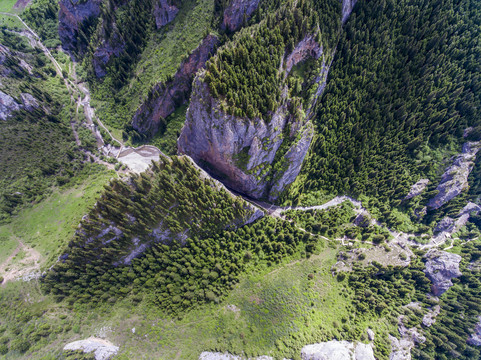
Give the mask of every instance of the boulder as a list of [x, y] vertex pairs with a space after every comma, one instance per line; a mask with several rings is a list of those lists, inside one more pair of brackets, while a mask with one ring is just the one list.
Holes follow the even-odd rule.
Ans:
[[75, 341], [64, 346], [64, 351], [68, 350], [75, 351], [79, 350], [85, 353], [94, 353], [95, 359], [98, 360], [108, 360], [118, 352], [119, 348], [108, 341], [103, 339], [93, 337], [83, 340]]
[[421, 179], [411, 186], [411, 188], [409, 192], [404, 199], [405, 200], [406, 200], [410, 199], [419, 195], [424, 191], [427, 186], [429, 182], [429, 179]]
[[14, 98], [0, 90], [0, 120], [6, 120], [10, 116], [12, 112], [20, 109], [20, 105], [16, 102]]
[[435, 249], [431, 249], [425, 254], [425, 259], [427, 259], [425, 273], [432, 282], [432, 292], [435, 296], [439, 296], [449, 289], [453, 284], [451, 280], [452, 278], [456, 278], [462, 275], [459, 269], [459, 265], [462, 257], [459, 255]]
[[333, 340], [331, 341], [309, 345], [302, 348], [301, 353], [301, 359], [304, 360], [375, 360], [373, 351], [372, 344], [355, 343], [347, 341], [341, 341]]

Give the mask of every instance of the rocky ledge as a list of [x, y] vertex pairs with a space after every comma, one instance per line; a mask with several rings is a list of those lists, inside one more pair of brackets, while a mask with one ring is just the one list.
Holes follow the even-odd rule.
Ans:
[[11, 96], [5, 93], [0, 90], [0, 120], [4, 121], [8, 119], [14, 111], [21, 109], [25, 109], [31, 111], [39, 106], [37, 101], [31, 94], [25, 93], [20, 93], [20, 101], [16, 100]]
[[103, 0], [90, 0], [86, 1], [82, 0], [59, 0], [59, 23], [58, 30], [60, 39], [62, 43], [62, 47], [68, 52], [79, 51], [82, 55], [86, 50], [86, 45], [80, 49], [77, 48], [78, 43], [77, 38], [79, 31], [84, 23], [100, 16], [101, 9], [100, 7]]
[[170, 0], [159, 0], [155, 2], [153, 11], [155, 19], [157, 30], [174, 20], [179, 10], [174, 4], [172, 4]]
[[473, 168], [477, 153], [481, 146], [481, 141], [476, 142], [468, 142], [463, 145], [462, 153], [455, 157], [454, 157], [452, 165], [446, 169], [437, 188], [439, 193], [429, 201], [428, 206], [429, 208], [436, 209], [440, 207], [458, 195], [468, 187], [468, 177]]
[[192, 80], [196, 72], [203, 67], [212, 54], [219, 41], [214, 35], [208, 35], [202, 42], [182, 64], [174, 76], [173, 79], [165, 83], [158, 83], [152, 90], [148, 98], [137, 111], [134, 116], [132, 122], [132, 126], [139, 132], [152, 136], [158, 131], [164, 118], [174, 112], [177, 107], [183, 104], [187, 101], [191, 91], [192, 85]]
[[285, 188], [294, 181], [298, 174], [313, 137], [314, 132], [310, 117], [311, 110], [323, 92], [329, 67], [321, 46], [314, 41], [314, 36], [308, 35], [296, 45], [292, 52], [283, 59], [281, 67], [287, 77], [292, 67], [310, 57], [320, 61], [321, 71], [314, 85], [316, 89], [305, 110], [306, 115], [296, 119], [288, 110], [289, 101], [284, 90], [284, 102], [273, 112], [268, 121], [258, 118], [251, 119], [231, 115], [222, 110], [222, 100], [213, 97], [205, 80], [206, 72], [200, 70], [193, 83], [193, 89], [184, 127], [178, 140], [178, 152], [190, 155], [195, 161], [210, 173], [225, 183], [228, 187], [253, 198], [275, 201]]
[[107, 360], [118, 353], [119, 347], [115, 346], [111, 342], [98, 338], [94, 338], [93, 337], [83, 340], [75, 341], [64, 346], [64, 351], [77, 351], [79, 350], [85, 353], [94, 353], [95, 360]]
[[444, 251], [434, 249], [430, 249], [423, 258], [427, 259], [425, 273], [432, 282], [432, 293], [436, 296], [440, 296], [450, 288], [453, 284], [451, 279], [459, 277], [463, 274], [459, 271], [459, 265], [461, 260], [461, 256]]
[[232, 32], [237, 30], [244, 24], [244, 19], [249, 20], [252, 15], [257, 8], [259, 4], [259, 0], [233, 0], [227, 7], [224, 12], [224, 16], [222, 25], [222, 29], [226, 29]]

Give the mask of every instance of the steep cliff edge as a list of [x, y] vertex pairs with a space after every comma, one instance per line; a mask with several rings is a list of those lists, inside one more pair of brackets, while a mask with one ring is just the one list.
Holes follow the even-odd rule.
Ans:
[[101, 12], [101, 7], [102, 0], [90, 0], [86, 1], [78, 0], [59, 0], [59, 25], [58, 30], [63, 49], [72, 55], [78, 57], [84, 55], [87, 50], [90, 32]]
[[167, 116], [174, 112], [176, 107], [185, 103], [188, 99], [191, 90], [193, 77], [198, 70], [203, 67], [212, 54], [219, 41], [214, 35], [208, 35], [202, 42], [182, 64], [172, 79], [165, 83], [158, 83], [152, 90], [148, 98], [137, 111], [134, 116], [132, 121], [132, 125], [135, 129], [144, 134], [153, 135], [158, 131]]
[[243, 24], [244, 20], [249, 20], [252, 15], [257, 8], [259, 4], [259, 0], [233, 0], [224, 11], [224, 16], [222, 25], [222, 29], [226, 29], [232, 32], [238, 30]]

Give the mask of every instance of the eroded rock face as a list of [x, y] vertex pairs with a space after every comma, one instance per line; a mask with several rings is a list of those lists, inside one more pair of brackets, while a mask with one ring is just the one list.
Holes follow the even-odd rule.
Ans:
[[75, 50], [82, 54], [86, 51], [86, 46], [79, 49], [77, 47], [78, 43], [77, 39], [79, 30], [84, 22], [97, 18], [100, 14], [100, 6], [103, 0], [59, 0], [59, 36], [62, 43], [62, 47], [68, 52], [71, 53]]
[[157, 0], [154, 5], [154, 15], [157, 29], [159, 29], [172, 21], [173, 21], [179, 10], [173, 3], [172, 5], [170, 0]]
[[[246, 358], [245, 357], [233, 355], [228, 353], [212, 352], [202, 352], [199, 357], [199, 360], [245, 360]], [[267, 356], [258, 356], [260, 357], [250, 358], [246, 360], [275, 360], [271, 357]]]
[[0, 120], [4, 120], [5, 121], [10, 116], [12, 112], [20, 109], [20, 105], [16, 102], [14, 98], [0, 90]]
[[125, 47], [125, 43], [119, 34], [115, 23], [110, 25], [105, 25], [111, 27], [110, 31], [111, 33], [110, 37], [107, 38], [105, 28], [103, 28], [100, 38], [102, 39], [101, 42], [96, 49], [92, 57], [92, 63], [95, 73], [98, 78], [104, 77], [107, 73], [106, 66], [111, 58], [113, 56], [117, 57], [121, 54]]
[[428, 311], [429, 312], [425, 314], [423, 318], [422, 323], [425, 327], [429, 327], [433, 325], [435, 323], [436, 319], [436, 318], [439, 314], [441, 309], [439, 305], [436, 305]]
[[[300, 170], [302, 163], [311, 143], [314, 133], [313, 127], [309, 117], [310, 111], [321, 94], [325, 84], [329, 67], [322, 58], [322, 69], [314, 85], [316, 90], [306, 111], [307, 115], [300, 119], [295, 119], [289, 112], [285, 104], [278, 107], [268, 122], [258, 118], [253, 119], [236, 117], [223, 112], [219, 99], [214, 99], [210, 94], [208, 86], [204, 81], [205, 72], [200, 72], [194, 81], [190, 105], [187, 112], [186, 121], [178, 141], [178, 149], [180, 153], [188, 154], [199, 164], [230, 187], [242, 193], [257, 199], [264, 198], [274, 201], [286, 187], [294, 181]], [[282, 62], [281, 67], [284, 71], [284, 76], [288, 75], [293, 66], [310, 57], [320, 59], [324, 51], [315, 41], [313, 36], [306, 36]], [[277, 154], [282, 144], [283, 154]], [[289, 125], [290, 129], [287, 137], [285, 131]]]
[[[254, 198], [268, 197], [272, 199], [277, 197], [272, 188], [278, 192], [282, 185], [294, 179], [297, 175], [313, 136], [313, 129], [310, 123], [306, 124], [299, 130], [302, 135], [300, 141], [294, 143], [290, 148], [285, 158], [288, 168], [273, 181], [269, 177], [274, 174], [263, 170], [273, 163], [277, 152], [283, 141], [282, 133], [290, 119], [287, 109], [283, 105], [277, 110], [268, 124], [260, 119], [250, 119], [240, 118], [221, 112], [219, 101], [210, 96], [208, 86], [204, 81], [205, 72], [201, 72], [194, 81], [190, 105], [187, 112], [186, 121], [178, 141], [178, 152], [190, 155], [195, 162], [221, 180], [229, 187]], [[243, 161], [238, 160], [243, 156]], [[282, 184], [278, 183], [279, 178]]]
[[432, 288], [432, 293], [436, 296], [440, 296], [453, 285], [451, 279], [456, 278], [462, 275], [459, 269], [459, 264], [461, 260], [461, 256], [456, 254], [448, 253], [448, 252], [435, 249], [431, 249], [426, 253], [425, 258], [427, 259], [425, 273], [433, 283]]
[[346, 341], [341, 341], [331, 340], [333, 341], [309, 345], [302, 348], [301, 353], [301, 359], [304, 360], [375, 360], [373, 351], [372, 344], [354, 343]]
[[477, 323], [473, 334], [468, 338], [467, 342], [471, 345], [477, 346], [481, 346], [481, 316], [478, 316], [478, 323]]
[[257, 8], [259, 4], [259, 0], [233, 0], [224, 11], [224, 17], [222, 27], [223, 29], [227, 29], [230, 31], [235, 31], [239, 29], [244, 23], [244, 19], [249, 20], [252, 15]]
[[190, 94], [192, 86], [192, 80], [196, 72], [203, 67], [212, 54], [219, 41], [216, 36], [208, 35], [202, 42], [182, 64], [172, 80], [166, 83], [159, 83], [153, 89], [148, 100], [144, 102], [134, 116], [132, 122], [132, 126], [137, 130], [145, 134], [152, 135], [156, 133], [159, 129], [162, 119], [173, 113], [177, 106], [184, 104]]
[[429, 182], [429, 179], [421, 179], [411, 186], [411, 188], [409, 192], [404, 199], [405, 200], [407, 200], [415, 197], [419, 195], [424, 191], [427, 186]]
[[79, 350], [85, 353], [94, 353], [95, 359], [98, 360], [107, 360], [118, 353], [119, 347], [115, 346], [109, 341], [98, 338], [92, 338], [94, 337], [83, 340], [76, 341], [68, 344], [64, 346], [64, 351], [69, 350], [75, 351]]
[[342, 23], [344, 23], [346, 22], [354, 7], [357, 1], [358, 0], [342, 0]]
[[468, 142], [463, 145], [462, 153], [455, 157], [451, 166], [448, 167], [442, 177], [437, 189], [439, 193], [429, 201], [428, 206], [433, 209], [437, 209], [458, 195], [468, 187], [468, 177], [473, 168], [477, 153], [481, 146], [481, 141], [476, 142]]

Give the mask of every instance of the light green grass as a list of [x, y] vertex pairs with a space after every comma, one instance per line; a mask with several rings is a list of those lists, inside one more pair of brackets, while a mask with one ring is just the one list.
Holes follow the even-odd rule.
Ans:
[[20, 20], [14, 16], [0, 14], [0, 27], [5, 26], [9, 29], [17, 30], [22, 28], [23, 30], [24, 26]]
[[16, 240], [14, 239], [10, 230], [4, 226], [0, 228], [0, 264], [3, 264], [6, 259], [11, 255], [16, 248], [18, 244]]
[[13, 7], [17, 1], [18, 0], [1, 0], [0, 3], [0, 12], [18, 12], [18, 10], [13, 9]]
[[56, 192], [36, 206], [25, 209], [9, 223], [0, 227], [0, 260], [10, 254], [16, 246], [15, 236], [19, 237], [24, 243], [36, 249], [42, 256], [44, 265], [49, 265], [56, 260], [61, 251], [72, 237], [75, 229], [82, 217], [95, 202], [103, 187], [115, 174], [106, 170], [98, 171], [87, 170], [83, 183], [62, 192]]

